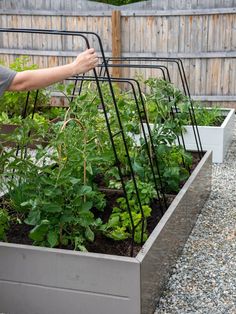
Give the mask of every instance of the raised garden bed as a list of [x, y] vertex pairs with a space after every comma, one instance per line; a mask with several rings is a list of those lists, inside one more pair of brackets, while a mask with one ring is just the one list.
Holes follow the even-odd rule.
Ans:
[[[38, 147], [35, 155], [27, 155], [26, 148], [31, 142], [30, 134], [37, 130], [42, 131], [41, 127], [31, 128], [32, 121], [24, 120], [23, 128], [16, 129], [15, 142], [20, 141], [21, 155], [14, 154], [14, 151], [2, 151], [2, 186], [8, 191], [9, 197], [7, 202], [2, 202], [0, 213], [12, 223], [17, 221], [17, 225], [25, 223], [29, 226], [29, 237], [31, 241], [20, 244], [1, 243], [2, 267], [0, 274], [1, 304], [0, 311], [18, 313], [84, 313], [107, 313], [152, 314], [170, 271], [183, 246], [210, 191], [211, 185], [211, 153], [208, 151], [191, 174], [191, 156], [180, 146], [175, 144], [176, 135], [180, 133], [175, 124], [170, 123], [169, 96], [167, 96], [166, 118], [162, 117], [159, 131], [150, 142], [146, 137], [139, 147], [127, 136], [128, 132], [135, 134], [139, 131], [138, 127], [143, 118], [149, 122], [139, 87], [140, 103], [133, 84], [130, 93], [117, 93], [115, 100], [112, 84], [117, 81], [109, 79], [108, 89], [104, 84], [92, 86], [93, 77], [83, 77], [89, 84], [83, 84], [83, 92], [73, 99], [63, 119], [52, 125], [50, 132], [42, 132], [48, 136], [48, 148]], [[96, 236], [101, 234], [116, 241], [126, 240], [130, 242], [130, 257], [107, 254], [107, 250], [102, 250], [105, 254], [83, 252], [93, 243]], [[121, 188], [125, 197], [116, 199], [116, 204], [112, 206], [108, 221], [94, 214], [105, 209], [105, 203], [96, 180], [99, 174], [104, 180], [104, 188]], [[152, 232], [147, 232], [147, 222], [153, 210], [152, 204], [159, 205], [161, 214], [165, 213]], [[167, 193], [178, 191], [182, 188], [165, 212], [166, 206], [162, 208]], [[7, 240], [9, 234], [3, 232], [9, 228], [7, 219], [5, 225], [3, 220], [1, 239]], [[134, 243], [145, 243], [137, 253]], [[79, 78], [73, 78], [74, 92]], [[98, 77], [101, 82], [107, 81], [107, 77]], [[65, 250], [64, 247], [80, 251]], [[10, 138], [14, 143], [14, 135]]]
[[136, 257], [126, 257], [94, 253], [86, 253], [57, 249], [42, 248], [25, 245], [5, 243], [1, 242], [0, 247], [1, 262], [0, 277], [1, 302], [0, 311], [18, 314], [46, 313], [50, 314], [67, 313], [74, 314], [79, 312], [85, 314], [95, 313], [100, 314], [111, 313], [118, 314], [122, 312], [132, 314], [151, 314], [154, 310], [170, 271], [183, 247], [202, 207], [211, 190], [211, 152], [207, 152], [176, 197]]
[[[235, 109], [228, 109], [222, 108], [220, 110], [225, 118], [223, 122], [220, 126], [198, 126], [198, 129], [202, 145], [203, 151], [209, 150], [213, 151], [212, 159], [214, 163], [222, 163], [226, 154], [227, 150], [232, 142], [233, 135], [235, 122]], [[183, 133], [186, 149], [191, 150], [196, 150], [196, 142], [195, 140], [192, 126], [184, 126], [186, 132]]]

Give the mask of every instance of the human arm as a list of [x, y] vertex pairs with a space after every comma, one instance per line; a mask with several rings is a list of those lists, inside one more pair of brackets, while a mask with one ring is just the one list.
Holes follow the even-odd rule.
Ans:
[[71, 63], [65, 65], [48, 68], [42, 69], [32, 70], [28, 70], [20, 72], [17, 72], [7, 90], [12, 91], [25, 91], [43, 88], [77, 74], [85, 73], [98, 65], [98, 58], [93, 48], [91, 48], [78, 55], [76, 59]]

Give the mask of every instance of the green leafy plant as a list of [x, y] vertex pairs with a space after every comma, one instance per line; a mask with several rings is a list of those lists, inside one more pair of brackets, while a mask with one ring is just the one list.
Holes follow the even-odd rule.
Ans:
[[189, 176], [189, 170], [191, 166], [192, 162], [192, 158], [190, 153], [186, 152], [182, 147], [176, 144], [176, 139], [175, 126], [172, 129], [171, 120], [167, 122], [162, 124], [156, 124], [154, 129], [152, 133], [155, 150], [158, 157], [158, 162], [162, 183], [164, 187], [166, 193], [177, 193], [180, 189], [182, 184]]
[[7, 237], [6, 238], [6, 233], [9, 228], [9, 223], [10, 219], [8, 214], [7, 211], [1, 208], [0, 209], [0, 240], [3, 241], [3, 240], [6, 241]]
[[[5, 92], [3, 96], [1, 97], [0, 108], [0, 113], [4, 112], [5, 113], [7, 114], [9, 118], [13, 117], [14, 116], [20, 116], [27, 99], [27, 92]], [[30, 59], [28, 56], [23, 56], [21, 57], [15, 59], [15, 60], [9, 67], [14, 70], [18, 72], [25, 70], [30, 70], [38, 68], [35, 64], [31, 64]], [[44, 92], [44, 90], [40, 90], [38, 94], [37, 102], [38, 106], [44, 104], [48, 102], [48, 99]], [[34, 104], [35, 94], [36, 96], [36, 91], [31, 91], [29, 97], [29, 104], [27, 110], [28, 114], [31, 112]]]
[[[204, 107], [199, 104], [195, 102], [194, 105], [194, 111], [196, 122], [197, 125], [202, 126], [220, 126], [224, 120], [225, 118], [222, 113], [220, 109], [216, 106], [209, 108]], [[181, 107], [180, 118], [183, 120], [185, 125], [190, 125], [192, 122], [189, 115], [189, 106], [183, 105]]]
[[[146, 104], [148, 112], [150, 122], [155, 124], [169, 120], [173, 120], [177, 123], [179, 131], [182, 130], [184, 125], [189, 125], [193, 123], [202, 126], [214, 126], [221, 125], [224, 119], [218, 107], [214, 106], [211, 108], [207, 108], [194, 101], [190, 103], [189, 99], [185, 96], [183, 92], [177, 88], [172, 84], [164, 80], [155, 78], [150, 78], [144, 82], [150, 91], [146, 96]], [[190, 115], [190, 111], [192, 112], [193, 107], [196, 121], [191, 121]]]
[[[178, 108], [183, 104], [189, 107], [189, 103], [187, 98], [180, 90], [176, 88], [173, 84], [161, 79], [153, 78], [149, 78], [145, 83], [149, 91], [146, 95], [146, 105], [149, 117], [149, 122], [153, 123], [157, 123], [165, 121], [173, 118], [173, 114], [176, 108]], [[178, 118], [179, 123], [181, 122], [179, 116]]]
[[[90, 178], [92, 171], [89, 161], [89, 155], [92, 159], [92, 152], [88, 150], [94, 148], [86, 142], [81, 149], [81, 138], [85, 136], [80, 124], [74, 123], [76, 119], [69, 119], [62, 124], [52, 126], [56, 132], [46, 150], [42, 148], [38, 147], [34, 162], [30, 156], [22, 158], [22, 154], [13, 158], [7, 168], [12, 170], [4, 175], [9, 179], [14, 171], [14, 179], [7, 183], [9, 194], [11, 198], [13, 206], [17, 211], [24, 212], [26, 217], [25, 222], [33, 227], [29, 235], [35, 244], [53, 247], [67, 245], [73, 245], [76, 249], [85, 250], [85, 242], [94, 240], [94, 229], [99, 228], [102, 224], [101, 219], [96, 219], [91, 211], [92, 207], [97, 207], [101, 211], [105, 204], [104, 197], [90, 185]], [[21, 134], [23, 138], [21, 143], [26, 145], [25, 140], [28, 138], [23, 136], [29, 130], [24, 130]], [[49, 164], [46, 160], [50, 160]]]
[[[112, 213], [108, 222], [105, 228], [105, 232], [106, 236], [110, 237], [115, 240], [124, 240], [132, 237], [134, 231], [134, 241], [139, 244], [146, 240], [148, 235], [146, 231], [147, 225], [147, 219], [151, 214], [152, 208], [151, 210], [150, 203], [151, 201], [156, 198], [156, 192], [153, 186], [149, 183], [138, 181], [136, 186], [138, 187], [141, 204], [141, 209], [138, 201], [136, 191], [132, 182], [128, 181], [126, 186], [128, 199], [130, 207], [130, 214], [127, 207], [126, 199], [123, 196], [117, 199], [118, 206], [114, 207]], [[142, 221], [144, 225], [142, 228]]]

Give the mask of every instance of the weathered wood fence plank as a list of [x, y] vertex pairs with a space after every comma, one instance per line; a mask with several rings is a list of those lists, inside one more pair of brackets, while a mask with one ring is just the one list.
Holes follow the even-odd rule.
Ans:
[[[220, 97], [219, 101], [231, 103], [235, 101], [236, 93], [235, 75], [236, 71], [236, 0], [170, 0], [148, 1], [120, 7], [121, 12], [120, 21], [120, 39], [115, 38], [112, 34], [112, 11], [118, 7], [82, 0], [73, 1], [69, 0], [50, 0], [46, 1], [40, 0], [21, 0], [13, 1], [1, 0], [0, 5], [0, 27], [35, 28], [81, 31], [92, 31], [98, 33], [102, 39], [104, 49], [107, 56], [111, 56], [113, 51], [117, 56], [120, 49], [122, 56], [174, 57], [182, 59], [185, 67], [190, 87], [191, 94], [200, 97]], [[11, 63], [15, 57], [22, 54], [32, 56], [32, 62], [37, 63], [41, 66], [53, 66], [57, 64], [62, 64], [70, 60], [85, 48], [85, 44], [80, 38], [69, 36], [39, 35], [0, 33], [0, 59], [7, 64]], [[172, 81], [180, 85], [180, 78], [175, 66], [169, 65]], [[143, 76], [160, 75], [160, 71], [144, 69]], [[127, 76], [134, 75], [140, 71], [126, 69], [122, 70], [122, 75]], [[95, 37], [89, 37], [91, 44], [99, 52], [99, 47]], [[115, 42], [120, 43], [120, 47], [115, 46]]]

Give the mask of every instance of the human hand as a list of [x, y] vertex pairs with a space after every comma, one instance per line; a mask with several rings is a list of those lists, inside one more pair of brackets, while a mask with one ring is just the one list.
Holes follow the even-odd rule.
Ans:
[[74, 62], [72, 63], [73, 69], [73, 75], [85, 73], [94, 68], [98, 65], [98, 57], [94, 49], [95, 48], [91, 48], [86, 50], [85, 51], [78, 55]]

